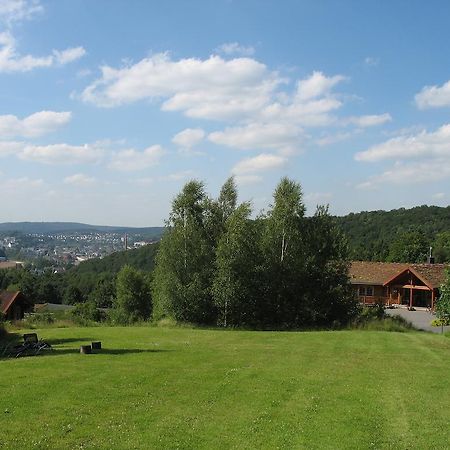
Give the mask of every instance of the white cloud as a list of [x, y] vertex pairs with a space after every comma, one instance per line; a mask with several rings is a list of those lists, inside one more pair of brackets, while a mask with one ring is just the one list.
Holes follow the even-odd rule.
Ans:
[[81, 58], [86, 54], [86, 50], [80, 46], [79, 47], [69, 48], [65, 50], [61, 51], [55, 50], [53, 51], [54, 57], [55, 55], [56, 62], [62, 65], [69, 63]]
[[237, 164], [235, 166], [232, 170], [233, 174], [241, 176], [241, 175], [254, 174], [254, 173], [266, 171], [282, 167], [288, 161], [285, 157], [278, 155], [264, 153], [256, 156], [244, 159]]
[[18, 22], [31, 19], [36, 15], [42, 13], [44, 9], [38, 0], [0, 0], [0, 20], [10, 26], [14, 22]]
[[322, 136], [315, 141], [317, 145], [322, 146], [326, 146], [330, 145], [350, 139], [357, 134], [358, 130], [354, 130], [356, 131], [350, 132], [340, 133]]
[[301, 129], [294, 125], [279, 123], [264, 124], [262, 123], [252, 123], [242, 127], [235, 127], [227, 128], [223, 131], [210, 133], [207, 139], [216, 144], [241, 149], [270, 149], [283, 150], [298, 147], [301, 134]]
[[167, 181], [177, 181], [184, 180], [190, 178], [194, 176], [194, 172], [191, 170], [186, 170], [178, 172], [172, 173], [168, 175], [160, 177], [160, 180]]
[[66, 165], [75, 164], [96, 163], [100, 161], [104, 154], [104, 150], [94, 145], [85, 144], [80, 146], [70, 145], [63, 143], [43, 146], [33, 145], [26, 145], [18, 156], [24, 160], [48, 164], [62, 164]]
[[43, 186], [45, 182], [41, 179], [31, 179], [27, 177], [22, 177], [20, 178], [7, 179], [2, 181], [2, 190], [8, 190], [15, 192], [19, 190], [35, 189]]
[[435, 85], [431, 86], [426, 86], [422, 89], [420, 93], [416, 94], [415, 99], [416, 104], [419, 109], [426, 109], [431, 108], [446, 107], [450, 106], [450, 80], [440, 86]]
[[281, 82], [275, 74], [268, 71], [266, 66], [251, 58], [240, 58], [225, 60], [218, 56], [211, 56], [205, 60], [191, 58], [174, 61], [166, 54], [159, 54], [144, 59], [133, 65], [118, 69], [107, 66], [102, 67], [102, 77], [87, 87], [81, 96], [84, 101], [93, 103], [99, 106], [109, 107], [133, 102], [144, 99], [158, 99], [165, 100], [161, 107], [165, 111], [180, 111], [192, 118], [227, 119], [255, 113], [268, 103], [276, 86]]
[[33, 114], [22, 119], [20, 119], [13, 115], [0, 115], [0, 139], [19, 136], [28, 138], [41, 136], [54, 131], [58, 128], [68, 123], [71, 119], [71, 112], [40, 111]]
[[398, 162], [391, 168], [378, 175], [371, 177], [366, 181], [356, 186], [360, 189], [371, 189], [388, 184], [404, 185], [420, 183], [429, 183], [445, 179], [450, 177], [450, 159], [443, 159], [439, 158], [434, 160], [407, 162]]
[[79, 186], [89, 186], [95, 183], [95, 178], [87, 176], [87, 175], [80, 173], [79, 173], [64, 178], [64, 183]]
[[345, 123], [351, 124], [361, 128], [376, 126], [392, 121], [392, 117], [388, 112], [383, 114], [375, 115], [366, 115], [360, 116], [350, 117], [344, 120]]
[[5, 157], [11, 155], [18, 154], [24, 147], [24, 143], [20, 142], [10, 141], [0, 141], [0, 157]]
[[241, 186], [246, 185], [256, 184], [261, 182], [264, 179], [259, 175], [236, 175], [234, 178], [236, 183]]
[[338, 75], [330, 77], [325, 76], [322, 72], [315, 71], [311, 76], [303, 80], [300, 80], [297, 85], [297, 97], [302, 101], [308, 100], [322, 96], [328, 94], [335, 85], [347, 79], [344, 76]]
[[439, 192], [432, 195], [433, 200], [434, 199], [441, 199], [445, 198], [445, 193], [441, 192]]
[[55, 64], [65, 64], [79, 58], [85, 54], [83, 47], [70, 48], [62, 51], [54, 50], [52, 54], [38, 57], [30, 55], [21, 56], [17, 51], [15, 39], [9, 31], [0, 32], [0, 72], [27, 72], [37, 68], [53, 66]]
[[450, 124], [446, 124], [434, 132], [429, 132], [423, 131], [415, 135], [401, 136], [393, 138], [383, 143], [373, 146], [367, 150], [356, 154], [354, 158], [358, 161], [366, 161], [370, 162], [388, 159], [402, 159], [432, 157], [445, 157], [450, 158]]
[[240, 44], [237, 42], [233, 42], [229, 43], [225, 43], [218, 47], [218, 51], [227, 55], [232, 55], [249, 56], [254, 55], [255, 51], [254, 47], [250, 46], [244, 46]]
[[154, 145], [142, 151], [138, 151], [134, 149], [128, 149], [119, 151], [114, 154], [108, 167], [115, 170], [124, 171], [139, 171], [158, 164], [160, 160], [165, 153], [164, 149], [159, 145]]
[[396, 184], [412, 184], [424, 182], [430, 183], [450, 177], [450, 124], [446, 124], [433, 132], [422, 131], [418, 133], [396, 137], [385, 142], [374, 146], [365, 151], [356, 154], [355, 159], [359, 161], [374, 162], [385, 160], [395, 160], [390, 163], [390, 167], [379, 175], [374, 176], [357, 186], [361, 188], [373, 188], [387, 183]]
[[176, 134], [173, 138], [172, 142], [180, 147], [187, 149], [190, 149], [201, 142], [205, 136], [204, 130], [199, 128], [194, 129], [188, 128]]

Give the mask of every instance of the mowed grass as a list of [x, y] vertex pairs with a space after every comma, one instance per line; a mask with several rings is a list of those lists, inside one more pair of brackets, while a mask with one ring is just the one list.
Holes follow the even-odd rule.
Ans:
[[[448, 448], [450, 440], [450, 338], [418, 332], [400, 333], [357, 331], [322, 332], [252, 332], [154, 328], [146, 327], [112, 328], [99, 327], [38, 330], [39, 336], [51, 342], [56, 349], [53, 355], [0, 360], [0, 448], [26, 449], [33, 448], [175, 449], [270, 448], [364, 449], [369, 448], [429, 449]], [[104, 349], [100, 354], [79, 355], [79, 345], [101, 339]]]

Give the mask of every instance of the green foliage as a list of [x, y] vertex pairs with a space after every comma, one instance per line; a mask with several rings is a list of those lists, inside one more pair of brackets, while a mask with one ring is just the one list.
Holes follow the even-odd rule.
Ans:
[[[391, 244], [403, 233], [419, 229], [423, 232], [428, 243], [434, 246], [437, 252], [438, 245], [433, 243], [437, 235], [450, 229], [450, 206], [445, 208], [434, 206], [420, 206], [409, 209], [402, 208], [390, 211], [376, 211], [356, 213], [351, 213], [342, 217], [336, 217], [337, 224], [348, 238], [350, 249], [350, 259], [360, 260], [386, 261], [388, 256]], [[445, 262], [439, 257], [438, 262]]]
[[187, 183], [173, 203], [168, 225], [169, 229], [161, 241], [153, 283], [153, 295], [155, 302], [155, 320], [168, 315], [177, 321], [204, 324], [216, 323], [222, 326], [238, 326], [287, 328], [311, 326], [326, 326], [332, 323], [346, 323], [356, 312], [354, 297], [348, 279], [347, 248], [345, 240], [325, 208], [319, 208], [313, 218], [306, 218], [300, 184], [283, 177], [274, 193], [274, 205], [265, 216], [255, 220], [250, 220], [251, 208], [247, 202], [236, 208], [237, 194], [233, 179], [227, 180], [216, 202], [205, 195], [203, 184], [195, 181]]
[[68, 285], [64, 292], [63, 299], [63, 303], [67, 305], [74, 305], [79, 303], [83, 301], [83, 297], [81, 292], [79, 288], [75, 286], [71, 285]]
[[393, 262], [417, 263], [426, 262], [427, 256], [429, 249], [430, 243], [427, 239], [423, 231], [417, 230], [401, 233], [391, 245], [388, 257], [388, 261]]
[[130, 266], [126, 265], [121, 270], [117, 276], [116, 288], [117, 292], [116, 299], [111, 317], [114, 321], [125, 324], [148, 319], [152, 311], [152, 304], [150, 288], [150, 282], [147, 276], [142, 272], [137, 270]]
[[439, 298], [436, 303], [436, 314], [437, 318], [446, 323], [450, 321], [450, 270], [447, 270], [446, 278], [445, 283], [441, 285], [440, 290], [440, 294]]
[[437, 234], [433, 243], [433, 253], [437, 263], [443, 263], [450, 262], [450, 231], [445, 231]]
[[88, 300], [94, 302], [97, 307], [104, 308], [111, 308], [115, 301], [116, 296], [116, 292], [115, 279], [111, 279], [110, 277], [104, 276], [99, 278], [95, 287], [93, 291], [89, 295]]
[[218, 244], [216, 259], [216, 270], [212, 288], [214, 302], [218, 311], [218, 326], [254, 326], [257, 322], [257, 304], [260, 292], [259, 287], [258, 259], [260, 259], [258, 244], [258, 238], [255, 223], [250, 220], [251, 210], [249, 203], [244, 203], [228, 215], [225, 225], [225, 231]]
[[211, 203], [205, 193], [203, 183], [194, 180], [187, 183], [180, 194], [174, 199], [168, 223], [169, 228], [160, 242], [160, 247], [157, 257], [157, 265], [154, 273], [153, 292], [155, 307], [155, 318], [158, 319], [166, 315], [172, 316], [175, 320], [204, 324], [212, 323], [215, 317], [210, 287], [212, 282], [214, 258], [214, 243], [217, 237], [211, 232], [210, 221]]
[[70, 312], [71, 317], [75, 323], [83, 325], [88, 324], [91, 322], [99, 322], [104, 318], [94, 302], [90, 301], [85, 302], [76, 304], [74, 308]]

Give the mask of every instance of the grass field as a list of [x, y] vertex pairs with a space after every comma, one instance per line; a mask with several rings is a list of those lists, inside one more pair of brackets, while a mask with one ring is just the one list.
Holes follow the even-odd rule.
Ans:
[[[0, 360], [0, 448], [26, 449], [30, 448], [85, 449], [206, 448], [305, 448], [354, 449], [381, 448], [416, 449], [449, 448], [450, 439], [450, 338], [423, 333], [398, 333], [355, 331], [294, 333], [218, 331], [138, 327], [122, 328], [97, 327], [38, 330], [39, 335], [52, 343], [56, 349], [53, 355]], [[79, 345], [100, 339], [105, 347], [101, 354], [81, 355], [77, 353]]]

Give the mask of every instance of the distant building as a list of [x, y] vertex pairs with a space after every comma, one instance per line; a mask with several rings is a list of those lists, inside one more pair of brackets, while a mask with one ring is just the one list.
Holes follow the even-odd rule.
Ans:
[[18, 269], [23, 268], [23, 264], [22, 262], [14, 261], [0, 261], [0, 270], [3, 269]]
[[355, 261], [351, 263], [349, 275], [357, 297], [362, 304], [372, 305], [378, 303], [388, 306], [395, 305], [411, 307], [421, 307], [434, 309], [436, 299], [439, 297], [439, 289], [445, 280], [446, 272], [450, 265], [440, 264], [414, 264], [392, 263], [361, 261]]

